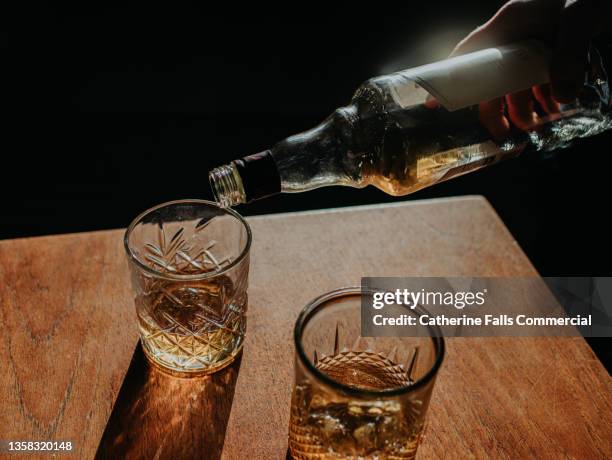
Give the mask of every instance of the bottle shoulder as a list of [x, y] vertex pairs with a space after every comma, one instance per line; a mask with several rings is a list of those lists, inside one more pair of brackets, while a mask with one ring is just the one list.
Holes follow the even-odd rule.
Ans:
[[368, 80], [361, 85], [354, 94], [352, 102], [358, 106], [370, 105], [379, 108], [380, 111], [389, 112], [405, 109], [425, 104], [430, 96], [429, 92], [420, 85], [405, 72], [399, 72], [391, 74], [375, 77]]

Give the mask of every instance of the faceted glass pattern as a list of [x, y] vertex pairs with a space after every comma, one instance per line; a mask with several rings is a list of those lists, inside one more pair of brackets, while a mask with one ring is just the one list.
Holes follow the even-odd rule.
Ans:
[[246, 327], [247, 291], [251, 234], [247, 222], [233, 211], [220, 208], [214, 203], [198, 200], [188, 200], [167, 203], [153, 208], [136, 218], [126, 232], [125, 243], [130, 267], [142, 346], [148, 359], [166, 371], [184, 376], [212, 373], [230, 364], [242, 348]]
[[359, 460], [414, 459], [423, 432], [425, 417], [437, 372], [444, 354], [444, 343], [442, 337], [361, 337], [361, 306], [362, 294], [360, 288], [345, 288], [325, 294], [312, 302], [302, 311], [295, 328], [296, 351], [295, 382], [292, 399], [289, 433], [289, 445], [292, 458], [312, 460], [351, 459]]

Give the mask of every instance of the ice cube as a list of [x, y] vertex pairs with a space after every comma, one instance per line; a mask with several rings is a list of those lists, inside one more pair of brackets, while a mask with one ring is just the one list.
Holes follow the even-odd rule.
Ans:
[[376, 427], [374, 423], [370, 422], [371, 423], [366, 423], [360, 426], [353, 431], [353, 436], [357, 444], [363, 451], [363, 453], [368, 453], [377, 449], [377, 438]]

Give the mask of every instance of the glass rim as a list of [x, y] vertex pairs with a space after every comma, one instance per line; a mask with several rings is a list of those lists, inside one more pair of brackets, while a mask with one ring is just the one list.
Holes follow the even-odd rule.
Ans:
[[424, 375], [412, 384], [403, 387], [380, 390], [367, 390], [349, 386], [333, 379], [315, 367], [306, 355], [301, 343], [304, 327], [313, 316], [330, 300], [349, 295], [364, 296], [362, 294], [374, 291], [356, 286], [350, 286], [332, 290], [321, 295], [310, 301], [301, 311], [296, 321], [294, 329], [294, 339], [296, 352], [301, 362], [309, 372], [329, 386], [344, 393], [357, 396], [387, 397], [405, 394], [415, 390], [430, 382], [436, 375], [442, 363], [445, 353], [445, 341], [438, 326], [426, 326], [431, 330], [437, 331], [437, 335], [429, 335], [434, 345], [436, 355], [434, 363]]
[[[202, 280], [215, 277], [226, 273], [240, 263], [249, 253], [252, 241], [252, 232], [248, 223], [245, 218], [231, 208], [220, 207], [218, 203], [211, 201], [199, 199], [183, 199], [164, 202], [147, 209], [135, 217], [127, 228], [124, 234], [124, 248], [129, 261], [133, 262], [141, 269], [157, 277], [175, 281], [198, 280]], [[181, 204], [195, 204], [211, 206], [223, 211], [235, 218], [246, 229], [247, 235], [247, 239], [246, 244], [239, 256], [221, 270], [192, 274], [175, 274], [159, 271], [142, 262], [134, 253], [129, 243], [129, 238], [136, 225], [147, 215], [157, 210], [162, 208]]]

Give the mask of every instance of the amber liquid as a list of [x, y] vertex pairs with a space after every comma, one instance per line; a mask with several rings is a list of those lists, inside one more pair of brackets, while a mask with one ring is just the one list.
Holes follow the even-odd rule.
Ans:
[[231, 281], [224, 277], [220, 277], [211, 282], [161, 284], [154, 287], [149, 294], [139, 296], [136, 300], [139, 323], [143, 348], [149, 359], [167, 369], [179, 372], [198, 372], [211, 373], [230, 363], [241, 350], [246, 326], [245, 320], [246, 300], [242, 303], [233, 298]]
[[612, 128], [612, 118], [603, 116], [599, 112], [570, 110], [558, 115], [541, 117], [541, 123], [535, 130], [528, 133], [518, 133], [501, 143], [494, 142], [476, 121], [470, 126], [472, 113], [465, 109], [450, 114], [443, 110], [427, 111], [420, 110], [404, 111], [389, 111], [389, 117], [397, 128], [397, 136], [411, 141], [406, 143], [390, 142], [385, 138], [379, 150], [375, 169], [366, 174], [367, 182], [391, 195], [403, 196], [443, 181], [475, 171], [506, 159], [512, 158], [526, 150], [541, 150], [550, 151], [567, 146], [573, 139], [592, 136]]
[[[489, 144], [483, 144], [437, 153], [417, 159], [415, 163], [409, 166], [403, 165], [405, 175], [376, 175], [370, 178], [371, 183], [388, 194], [396, 196], [406, 195], [440, 182], [477, 170], [501, 160], [505, 156], [495, 151]], [[507, 157], [512, 156], [506, 152]]]
[[[411, 459], [415, 456], [422, 429], [422, 419], [417, 401], [411, 404], [398, 398], [360, 399], [343, 396], [315, 386], [309, 380], [297, 384], [293, 395], [289, 436], [289, 444], [292, 457], [296, 459], [318, 460], [359, 459]], [[382, 355], [368, 351], [360, 352], [343, 351], [334, 356], [324, 357], [318, 361], [317, 367], [335, 380], [355, 388], [370, 390], [379, 390], [404, 387], [411, 384], [411, 380], [403, 368]]]

